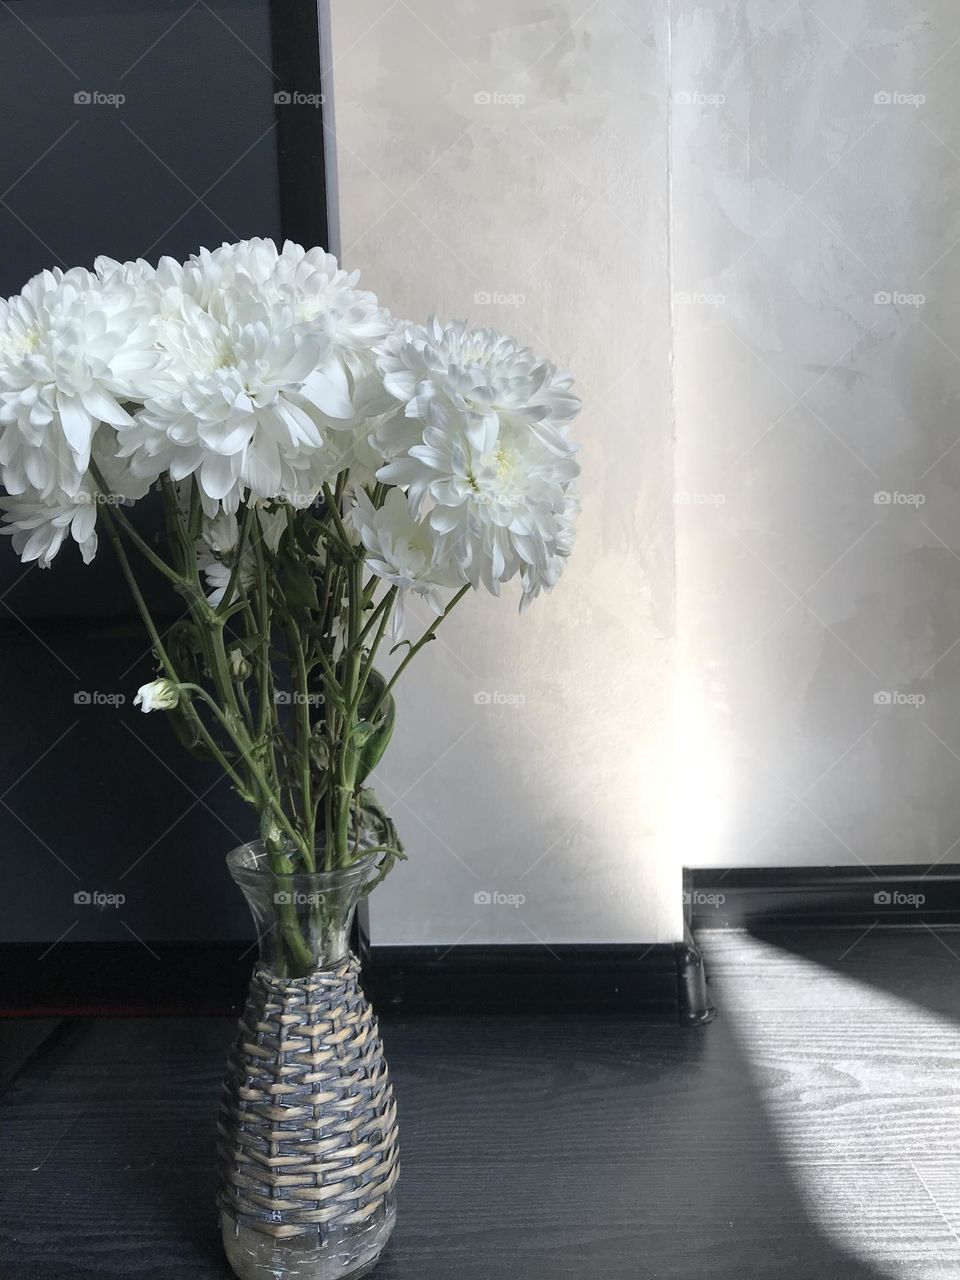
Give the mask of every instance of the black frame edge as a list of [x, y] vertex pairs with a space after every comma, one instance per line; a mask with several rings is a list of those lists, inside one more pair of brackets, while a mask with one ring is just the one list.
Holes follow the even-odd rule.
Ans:
[[[269, 0], [272, 66], [274, 79], [281, 236], [307, 247], [320, 246], [329, 250], [329, 220], [324, 125], [323, 83], [320, 15], [317, 0]], [[278, 100], [282, 94], [316, 97], [317, 105], [302, 102]]]
[[799, 927], [923, 928], [932, 925], [960, 928], [960, 864], [921, 865], [900, 864], [863, 866], [701, 869], [684, 869], [684, 910], [688, 927], [695, 929], [733, 929]]

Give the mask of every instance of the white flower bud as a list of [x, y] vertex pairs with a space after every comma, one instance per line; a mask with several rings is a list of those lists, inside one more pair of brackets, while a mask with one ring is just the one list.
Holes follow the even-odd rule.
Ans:
[[156, 710], [169, 710], [175, 708], [179, 701], [179, 690], [177, 685], [169, 679], [158, 679], [139, 688], [134, 700], [134, 706], [140, 706], [144, 713]]
[[236, 680], [246, 680], [251, 675], [252, 669], [251, 665], [241, 649], [235, 646], [228, 654], [231, 673]]

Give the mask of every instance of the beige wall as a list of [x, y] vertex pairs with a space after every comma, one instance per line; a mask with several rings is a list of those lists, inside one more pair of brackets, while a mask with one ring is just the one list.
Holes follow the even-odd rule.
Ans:
[[[675, 0], [673, 39], [673, 238], [677, 463], [678, 610], [685, 712], [681, 748], [694, 798], [682, 857], [717, 866], [957, 861], [960, 830], [960, 533], [958, 421], [960, 374], [960, 204], [960, 128], [956, 87], [960, 55], [960, 9], [946, 0], [784, 4]], [[903, 500], [878, 504], [875, 494], [900, 494]]]
[[[835, 4], [674, 0], [668, 39], [665, 5], [404, 1], [393, 6], [333, 0], [333, 50], [343, 255], [399, 313], [462, 315], [511, 330], [577, 371], [586, 406], [579, 426], [586, 476], [581, 540], [567, 580], [523, 622], [489, 600], [475, 600], [405, 689], [405, 731], [384, 772], [414, 857], [377, 903], [376, 925], [389, 937], [667, 938], [678, 934], [677, 866], [957, 861], [960, 836], [960, 461], [959, 430], [960, 136], [955, 85], [960, 59], [960, 10], [943, 0]], [[473, 911], [473, 889], [527, 893], [522, 911]], [[523, 707], [473, 709], [478, 688], [524, 695]], [[671, 685], [675, 569], [679, 642], [675, 697]], [[408, 908], [428, 888], [430, 910], [417, 916]]]
[[[673, 941], [681, 934], [679, 869], [667, 842], [674, 584], [668, 239], [666, 9], [616, 0], [587, 9], [571, 0], [401, 0], [332, 0], [331, 47], [342, 256], [397, 314], [420, 319], [430, 311], [504, 328], [575, 371], [585, 408], [575, 427], [583, 446], [583, 514], [576, 554], [559, 589], [518, 619], [515, 596], [467, 600], [409, 675], [399, 701], [400, 726], [379, 778], [411, 855], [376, 894], [370, 908], [377, 942]], [[523, 895], [521, 906], [476, 904], [475, 893]], [[480, 692], [517, 696], [511, 705], [477, 705]]]

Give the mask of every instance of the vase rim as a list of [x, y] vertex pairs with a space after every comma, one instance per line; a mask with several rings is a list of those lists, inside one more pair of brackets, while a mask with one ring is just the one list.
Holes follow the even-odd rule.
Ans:
[[268, 876], [288, 882], [308, 881], [315, 886], [344, 886], [358, 880], [363, 881], [376, 869], [380, 856], [379, 852], [364, 853], [345, 867], [331, 870], [299, 871], [277, 874], [269, 867], [267, 854], [262, 841], [254, 841], [237, 846], [226, 855], [226, 862], [232, 877], [239, 883], [246, 880], [252, 883], [262, 883]]

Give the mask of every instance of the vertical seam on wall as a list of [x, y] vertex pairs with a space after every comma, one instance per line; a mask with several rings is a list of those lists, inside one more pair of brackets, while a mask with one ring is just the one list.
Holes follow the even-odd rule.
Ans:
[[[676, 504], [679, 430], [677, 406], [675, 350], [676, 334], [674, 293], [674, 176], [673, 153], [674, 60], [673, 55], [673, 0], [666, 0], [666, 114], [665, 125], [667, 276], [668, 363], [670, 415], [669, 500], [672, 561], [673, 613], [673, 633], [671, 639], [672, 660], [669, 683], [670, 697], [668, 750], [671, 756], [671, 767], [675, 769], [678, 749], [678, 730], [675, 710], [679, 693], [681, 650], [679, 571], [679, 547]], [[680, 888], [683, 884], [683, 864], [680, 850], [670, 838], [667, 855], [672, 864], [671, 870], [679, 874]], [[667, 818], [667, 831], [673, 837], [675, 818], [672, 807], [676, 802], [673, 796]], [[676, 785], [671, 778], [671, 789]]]
[[669, 515], [673, 545], [673, 647], [676, 663], [680, 641], [680, 607], [677, 532], [677, 504], [673, 499], [677, 486], [677, 398], [675, 348], [676, 339], [675, 308], [673, 304], [673, 0], [667, 0], [667, 120], [666, 124], [667, 196], [667, 323], [669, 327], [669, 349], [667, 358], [669, 373], [669, 409], [671, 416], [669, 463], [669, 481], [671, 488]]
[[323, 247], [340, 261], [340, 222], [335, 103], [334, 89], [331, 0], [316, 0], [320, 43], [320, 86], [323, 97], [322, 110], [327, 220], [327, 244]]
[[676, 334], [674, 296], [674, 220], [673, 153], [673, 0], [666, 0], [666, 106], [665, 139], [667, 223], [667, 303], [669, 338], [668, 364], [670, 385], [670, 409], [671, 415], [669, 475], [670, 487], [670, 523], [672, 538], [673, 633], [674, 665], [679, 659], [679, 581], [676, 503], [678, 426], [675, 375], [675, 340]]

